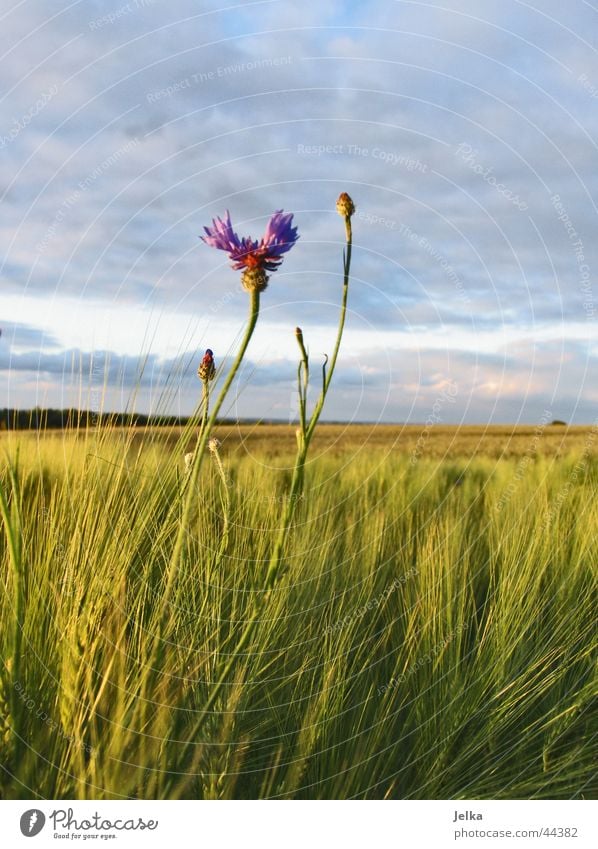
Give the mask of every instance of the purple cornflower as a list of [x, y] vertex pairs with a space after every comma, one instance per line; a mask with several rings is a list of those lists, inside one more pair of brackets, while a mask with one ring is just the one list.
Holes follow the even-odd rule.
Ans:
[[298, 239], [297, 228], [292, 226], [293, 213], [284, 214], [282, 210], [278, 210], [270, 217], [264, 234], [259, 242], [248, 237], [240, 239], [233, 229], [228, 209], [224, 218], [214, 218], [212, 228], [204, 227], [206, 235], [201, 237], [204, 242], [210, 246], [226, 251], [233, 262], [232, 269], [258, 270], [272, 272], [278, 268], [283, 259], [283, 254], [290, 250]]

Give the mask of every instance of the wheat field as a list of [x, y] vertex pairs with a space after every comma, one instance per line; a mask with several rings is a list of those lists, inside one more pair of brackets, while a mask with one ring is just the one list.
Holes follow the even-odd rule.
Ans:
[[[432, 428], [422, 440], [423, 427], [322, 425], [316, 433], [278, 581], [259, 610], [255, 606], [290, 483], [295, 429], [271, 425], [220, 426], [215, 433], [222, 443], [201, 469], [181, 558], [174, 569], [171, 554], [180, 523], [185, 474], [180, 430], [130, 430], [105, 426], [76, 433], [2, 433], [1, 642], [1, 794], [3, 798], [392, 799], [588, 798], [596, 795], [596, 563], [598, 559], [598, 435], [595, 428]], [[225, 664], [231, 667], [212, 707], [204, 710], [215, 680]], [[258, 616], [249, 643], [238, 650], [243, 623]]]

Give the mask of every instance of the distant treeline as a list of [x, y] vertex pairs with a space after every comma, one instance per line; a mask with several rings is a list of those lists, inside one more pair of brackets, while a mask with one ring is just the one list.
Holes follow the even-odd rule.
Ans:
[[[41, 430], [95, 427], [108, 424], [119, 427], [123, 426], [134, 427], [163, 427], [185, 425], [190, 421], [190, 417], [184, 416], [164, 415], [160, 416], [137, 413], [100, 413], [92, 411], [75, 409], [48, 409], [36, 408], [29, 410], [22, 410], [3, 408], [0, 412], [0, 431], [13, 430]], [[257, 424], [257, 419], [224, 419], [217, 420], [218, 425]], [[266, 425], [289, 424], [282, 420], [260, 419], [258, 423]]]
[[[185, 416], [155, 416], [138, 413], [100, 413], [86, 410], [70, 409], [48, 409], [36, 408], [29, 410], [22, 410], [3, 408], [0, 412], [0, 431], [15, 430], [42, 430], [96, 427], [108, 424], [119, 427], [164, 427], [181, 426], [187, 424], [191, 418]], [[273, 419], [219, 419], [217, 424], [224, 425], [244, 424], [279, 425], [290, 425], [288, 421]], [[567, 422], [560, 420], [552, 420], [549, 425], [567, 426]], [[331, 425], [342, 425], [346, 422], [330, 420], [322, 424]], [[361, 421], [352, 424], [371, 425], [375, 422]], [[405, 422], [395, 422], [394, 426], [403, 426]]]
[[142, 414], [118, 413], [99, 413], [87, 410], [69, 409], [47, 409], [35, 408], [31, 410], [22, 410], [3, 408], [0, 412], [0, 430], [39, 430], [96, 427], [102, 424], [111, 424], [115, 426], [165, 426], [184, 425], [188, 422], [188, 417], [168, 416], [154, 416]]

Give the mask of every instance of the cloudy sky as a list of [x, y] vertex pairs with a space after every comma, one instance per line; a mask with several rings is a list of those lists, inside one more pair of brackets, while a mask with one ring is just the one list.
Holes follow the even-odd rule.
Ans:
[[584, 0], [390, 0], [213, 2], [200, 0], [0, 0], [2, 32], [0, 158], [2, 261], [0, 276], [0, 385], [4, 406], [82, 406], [120, 410], [135, 401], [136, 409], [189, 413], [200, 394], [195, 368], [208, 345], [225, 365], [244, 327], [249, 301], [225, 255], [198, 240], [204, 224], [229, 209], [239, 235], [259, 236], [273, 210], [293, 211], [301, 238], [270, 282], [245, 367], [227, 409], [229, 414], [290, 420], [296, 416], [294, 326], [301, 325], [315, 367], [333, 346], [341, 289], [343, 225], [334, 208], [337, 195], [345, 189], [355, 199], [354, 250], [347, 329], [326, 417], [338, 420], [424, 421], [433, 408], [444, 422], [539, 422], [545, 415], [585, 424], [598, 414], [598, 303], [594, 271], [598, 264], [598, 5]]

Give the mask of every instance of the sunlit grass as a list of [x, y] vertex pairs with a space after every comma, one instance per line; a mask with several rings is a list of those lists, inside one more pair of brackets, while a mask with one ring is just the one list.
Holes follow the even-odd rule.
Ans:
[[[129, 433], [123, 429], [67, 435], [5, 435], [1, 482], [6, 498], [2, 556], [2, 793], [3, 797], [94, 798], [352, 798], [546, 798], [592, 796], [596, 710], [595, 641], [598, 463], [590, 430], [547, 434], [555, 445], [530, 452], [531, 427], [514, 445], [502, 434], [487, 452], [454, 447], [488, 438], [480, 431], [433, 433], [423, 456], [413, 456], [418, 433], [402, 434], [323, 428], [317, 434], [287, 546], [283, 572], [210, 717], [197, 734], [195, 727], [215, 676], [254, 611], [289, 488], [293, 453], [292, 431], [220, 429], [226, 488], [213, 457], [206, 458], [172, 595], [164, 605], [164, 586], [179, 525], [176, 510], [184, 480], [183, 454], [165, 432]], [[148, 668], [156, 633], [162, 635], [155, 668]]]

